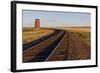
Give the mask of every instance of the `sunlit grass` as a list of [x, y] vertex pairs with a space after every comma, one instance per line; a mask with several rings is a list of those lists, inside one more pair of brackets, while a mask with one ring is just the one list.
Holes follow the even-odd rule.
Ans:
[[28, 43], [32, 41], [36, 40], [40, 38], [48, 35], [53, 33], [54, 31], [55, 30], [45, 29], [47, 28], [43, 29], [45, 28], [36, 29], [33, 27], [23, 27], [23, 44]]
[[90, 41], [91, 36], [91, 32], [73, 32], [83, 39], [87, 40], [90, 44], [91, 39]]

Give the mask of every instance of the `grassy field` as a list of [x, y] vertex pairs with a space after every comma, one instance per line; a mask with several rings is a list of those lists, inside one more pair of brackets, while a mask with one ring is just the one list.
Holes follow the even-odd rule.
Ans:
[[42, 29], [37, 29], [30, 27], [24, 27], [23, 30], [23, 44], [33, 41], [40, 38], [48, 35], [54, 32], [54, 30], [46, 29], [40, 28]]
[[33, 31], [34, 28], [32, 27], [23, 27], [23, 32]]
[[76, 34], [80, 37], [86, 40], [90, 43], [91, 39], [90, 41], [91, 35], [91, 33], [89, 32], [73, 32]]
[[67, 28], [63, 28], [64, 30], [74, 33], [83, 39], [89, 42], [90, 44], [91, 40], [91, 28], [89, 27], [71, 27]]
[[89, 27], [69, 27], [65, 28], [61, 28], [63, 29], [71, 32], [90, 32], [91, 30], [91, 28]]
[[[24, 27], [23, 30], [23, 43], [27, 43], [40, 38], [44, 36], [46, 36], [54, 32], [54, 30], [50, 29], [52, 30], [48, 29], [40, 28], [42, 29], [36, 29], [32, 27]], [[91, 28], [89, 27], [66, 27], [64, 28], [55, 28], [58, 29], [62, 29], [66, 31], [71, 32], [76, 34], [83, 39], [89, 42], [90, 43], [91, 42], [90, 37], [91, 39]]]

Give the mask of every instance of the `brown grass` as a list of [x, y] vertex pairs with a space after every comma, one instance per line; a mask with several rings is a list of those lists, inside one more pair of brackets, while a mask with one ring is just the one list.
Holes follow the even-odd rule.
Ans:
[[81, 38], [87, 41], [88, 41], [89, 45], [91, 42], [91, 28], [89, 27], [68, 27], [66, 28], [61, 28], [64, 30], [68, 32], [72, 32], [79, 36]]
[[75, 27], [77, 28], [68, 28], [64, 29], [64, 30], [72, 32], [90, 32], [92, 30], [89, 28], [79, 28]]
[[[28, 29], [26, 28], [22, 29], [24, 30], [23, 32], [23, 43], [27, 43], [40, 38], [48, 35], [54, 32], [54, 30], [46, 29], [40, 29], [34, 30], [36, 29], [30, 30], [29, 31], [29, 27], [28, 30], [26, 30], [24, 29]], [[30, 29], [31, 29], [31, 28], [30, 27]]]

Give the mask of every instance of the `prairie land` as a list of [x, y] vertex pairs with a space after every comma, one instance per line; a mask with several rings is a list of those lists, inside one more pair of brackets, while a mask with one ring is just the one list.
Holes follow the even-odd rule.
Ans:
[[[23, 48], [23, 60], [24, 64], [26, 62], [35, 62], [52, 61], [56, 61], [73, 60], [81, 60], [90, 59], [91, 57], [91, 50], [90, 46], [91, 40], [90, 41], [91, 37], [91, 32], [90, 27], [71, 27], [61, 28], [63, 27], [55, 28], [43, 28], [37, 29], [30, 27], [26, 27], [28, 28], [23, 28], [23, 45], [24, 43]], [[46, 35], [47, 36], [49, 37], [48, 38], [47, 40], [46, 38], [44, 42], [42, 39], [42, 44], [40, 38], [44, 39]], [[36, 42], [40, 42], [38, 44], [34, 44], [36, 43], [35, 40], [39, 40]], [[52, 34], [54, 35], [50, 36], [47, 35], [50, 35]], [[52, 54], [50, 57], [49, 55], [52, 53]], [[55, 47], [56, 49], [54, 52]], [[58, 30], [55, 29], [60, 29]]]
[[24, 27], [23, 30], [23, 38], [22, 36], [23, 40], [23, 44], [28, 43], [35, 40], [48, 35], [53, 33], [54, 31], [55, 30], [46, 29], [40, 28], [42, 29], [37, 29], [30, 27]]
[[[37, 30], [35, 28], [31, 27], [24, 27], [23, 30], [23, 43], [27, 43], [35, 40], [48, 35], [53, 33], [55, 31], [50, 28], [49, 29], [47, 28], [48, 29], [42, 28], [41, 28]], [[91, 28], [89, 27], [67, 27], [61, 28], [63, 27], [59, 28], [61, 27], [57, 28], [52, 28], [55, 29], [59, 29], [64, 30], [68, 32], [71, 32], [76, 34], [83, 39], [89, 42], [90, 44], [91, 39], [90, 41], [91, 37]]]
[[71, 32], [78, 35], [79, 37], [89, 42], [88, 43], [92, 42], [91, 41], [91, 28], [89, 27], [70, 27], [68, 28], [64, 28], [64, 30]]
[[83, 27], [60, 27], [55, 29], [61, 29], [66, 31], [75, 32], [90, 32], [91, 30], [91, 28], [89, 27], [85, 27], [81, 26]]

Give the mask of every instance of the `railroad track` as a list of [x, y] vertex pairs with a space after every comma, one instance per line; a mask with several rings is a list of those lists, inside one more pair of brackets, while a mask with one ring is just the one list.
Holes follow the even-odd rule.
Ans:
[[59, 33], [61, 31], [59, 30], [55, 30], [53, 33], [47, 36], [42, 37], [38, 39], [28, 43], [23, 44], [23, 51], [32, 47], [33, 46], [34, 46], [46, 40]]
[[60, 40], [61, 40], [64, 35], [65, 32], [63, 31], [59, 31], [59, 33], [54, 35], [48, 39], [38, 44], [37, 45], [23, 51], [23, 62], [38, 62], [45, 61], [45, 60], [54, 49], [58, 44]]
[[86, 41], [74, 34], [70, 32], [67, 32], [60, 30], [59, 33], [58, 33], [54, 35], [48, 39], [47, 39], [44, 41], [38, 44], [37, 45], [23, 51], [23, 60], [24, 64], [26, 62], [37, 62], [52, 61], [57, 61], [72, 60], [80, 60], [89, 59], [91, 58], [90, 53], [91, 53], [90, 50], [91, 52], [90, 47], [89, 43], [88, 45]]
[[91, 55], [90, 57], [90, 45], [87, 43], [89, 42], [87, 42], [81, 38], [74, 34], [70, 32], [66, 32], [62, 40], [52, 53], [51, 53], [45, 61], [57, 61], [72, 60], [81, 60], [90, 59]]
[[67, 32], [66, 32], [63, 38], [62, 39], [53, 51], [48, 57], [45, 61], [59, 61], [64, 60], [64, 59], [67, 55], [67, 53], [69, 42], [68, 43], [69, 39], [69, 36]]

